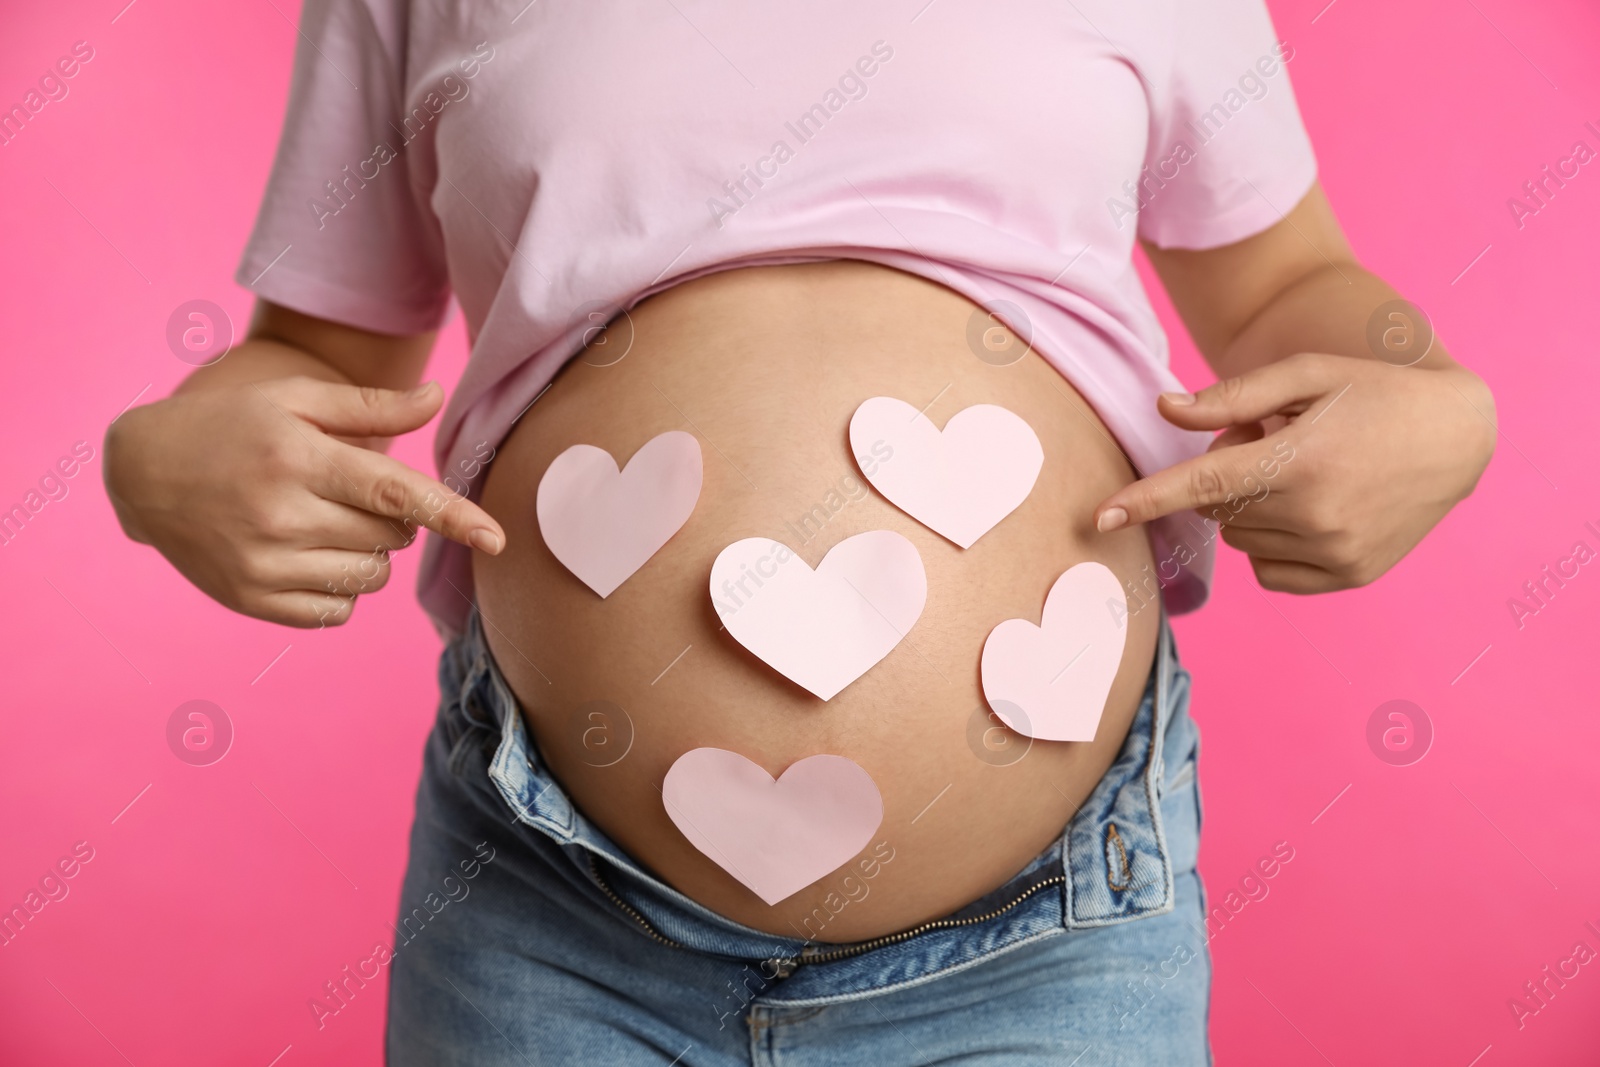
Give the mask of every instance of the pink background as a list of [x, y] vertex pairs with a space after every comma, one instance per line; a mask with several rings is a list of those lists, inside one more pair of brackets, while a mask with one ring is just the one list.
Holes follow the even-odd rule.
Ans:
[[[1375, 588], [1306, 600], [1260, 592], [1242, 558], [1225, 549], [1213, 604], [1178, 625], [1205, 739], [1203, 868], [1215, 902], [1281, 840], [1296, 856], [1215, 938], [1214, 1044], [1222, 1064], [1593, 1064], [1600, 1049], [1600, 963], [1589, 964], [1519, 1030], [1506, 1001], [1600, 925], [1599, 777], [1593, 681], [1600, 569], [1588, 567], [1519, 632], [1506, 600], [1600, 524], [1592, 399], [1600, 390], [1592, 338], [1600, 164], [1591, 164], [1519, 231], [1505, 200], [1600, 125], [1600, 14], [1582, 1], [1297, 1], [1272, 4], [1330, 196], [1364, 260], [1428, 310], [1454, 354], [1487, 377], [1498, 396], [1502, 444], [1477, 493]], [[398, 579], [345, 629], [310, 635], [233, 616], [190, 587], [152, 551], [123, 540], [100, 486], [99, 442], [107, 422], [135, 397], [160, 397], [185, 371], [163, 340], [170, 311], [194, 297], [218, 301], [242, 328], [250, 302], [230, 278], [265, 178], [285, 97], [296, 13], [290, 2], [157, 0], [95, 2], [10, 5], [0, 46], [0, 103], [10, 106], [75, 40], [88, 39], [97, 55], [0, 155], [0, 232], [5, 233], [5, 387], [0, 393], [0, 510], [17, 503], [77, 440], [90, 441], [98, 457], [0, 553], [6, 639], [0, 902], [9, 908], [81, 839], [96, 856], [0, 955], [0, 1061], [159, 1064], [377, 1063], [385, 993], [373, 984], [319, 1032], [306, 1003], [325, 981], [390, 935], [423, 739], [434, 714], [436, 638], [409, 594], [416, 553], [398, 563]], [[238, 731], [232, 751], [211, 767], [185, 766], [166, 748], [165, 722], [177, 704], [200, 697], [222, 705]], [[1368, 715], [1395, 697], [1421, 704], [1437, 730], [1431, 752], [1412, 767], [1380, 763], [1364, 739]], [[464, 359], [458, 324], [443, 343], [434, 371], [449, 383]], [[1179, 330], [1174, 361], [1192, 385], [1209, 378]], [[400, 442], [400, 457], [428, 468], [425, 434]]]

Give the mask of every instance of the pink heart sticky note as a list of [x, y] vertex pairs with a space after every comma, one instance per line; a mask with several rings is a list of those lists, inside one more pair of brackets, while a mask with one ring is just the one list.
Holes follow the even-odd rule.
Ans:
[[1075, 565], [1058, 578], [1047, 595], [1040, 627], [1022, 619], [1008, 619], [993, 628], [985, 642], [981, 662], [982, 687], [990, 708], [1011, 728], [1031, 738], [1058, 741], [1092, 741], [1121, 660], [1126, 637], [1126, 600], [1120, 583], [1110, 569], [1094, 561]]
[[907, 538], [888, 530], [864, 532], [839, 542], [825, 555], [815, 572], [786, 545], [763, 538], [746, 538], [724, 548], [712, 566], [710, 584], [713, 601], [728, 632], [746, 648], [783, 675], [826, 701], [890, 653], [920, 616], [926, 600], [926, 577], [919, 553]]
[[771, 906], [844, 865], [866, 846], [881, 823], [883, 813], [881, 795], [871, 777], [855, 762], [839, 755], [814, 755], [795, 762], [775, 781], [762, 767], [736, 752], [702, 746], [683, 754], [668, 771], [661, 790], [667, 813], [689, 842]]
[[1043, 450], [1036, 434], [1021, 417], [1002, 407], [985, 403], [968, 407], [949, 419], [943, 431], [909, 404], [891, 397], [874, 397], [862, 403], [851, 418], [850, 442], [857, 456], [872, 452], [874, 444], [885, 443], [892, 451], [891, 458], [862, 473], [884, 497], [926, 526], [965, 550], [1027, 499], [1043, 464]]
[[569, 570], [604, 599], [642, 566], [688, 521], [700, 494], [703, 474], [700, 445], [694, 436], [684, 431], [667, 431], [646, 442], [620, 472], [609, 451], [587, 444], [573, 445], [555, 458], [542, 477], [537, 491], [536, 510], [541, 534], [551, 553]]

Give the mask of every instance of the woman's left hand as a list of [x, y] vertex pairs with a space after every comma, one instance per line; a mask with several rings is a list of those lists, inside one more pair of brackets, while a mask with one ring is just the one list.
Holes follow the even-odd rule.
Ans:
[[1458, 502], [1473, 490], [1493, 451], [1497, 433], [1492, 395], [1482, 380], [1458, 365], [1401, 367], [1371, 359], [1302, 352], [1214, 385], [1194, 394], [1163, 394], [1157, 408], [1170, 423], [1191, 430], [1222, 430], [1206, 454], [1132, 483], [1101, 502], [1094, 515], [1102, 533], [1190, 508], [1222, 525], [1221, 539], [1249, 555], [1258, 580], [1264, 588], [1306, 595], [1369, 584], [1399, 561]]

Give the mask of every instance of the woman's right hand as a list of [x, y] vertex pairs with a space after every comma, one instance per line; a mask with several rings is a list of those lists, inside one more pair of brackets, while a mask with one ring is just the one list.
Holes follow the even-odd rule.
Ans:
[[419, 526], [493, 555], [505, 545], [504, 531], [487, 513], [440, 483], [387, 456], [345, 439], [385, 438], [422, 427], [439, 409], [444, 393], [431, 382], [407, 393], [331, 382], [309, 377], [288, 377], [187, 391], [123, 414], [107, 429], [104, 468], [107, 491], [126, 535], [156, 548], [191, 582], [232, 611], [300, 628], [338, 625], [349, 619], [356, 595], [381, 589], [389, 577], [389, 553], [410, 543]]

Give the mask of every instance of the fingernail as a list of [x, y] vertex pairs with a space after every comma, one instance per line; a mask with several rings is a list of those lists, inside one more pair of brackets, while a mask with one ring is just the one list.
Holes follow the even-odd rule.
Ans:
[[1195, 401], [1195, 395], [1185, 392], [1165, 392], [1160, 394], [1162, 398], [1166, 399], [1170, 404], [1181, 406], [1185, 406], [1192, 405]]
[[1103, 533], [1113, 531], [1125, 525], [1128, 518], [1127, 512], [1122, 507], [1112, 507], [1103, 512], [1097, 522], [1097, 530]]
[[499, 554], [503, 544], [502, 539], [492, 531], [484, 528], [474, 529], [469, 533], [468, 540], [472, 547], [491, 555]]
[[422, 384], [405, 393], [408, 398], [421, 398], [429, 394], [433, 387], [434, 383], [430, 381]]

